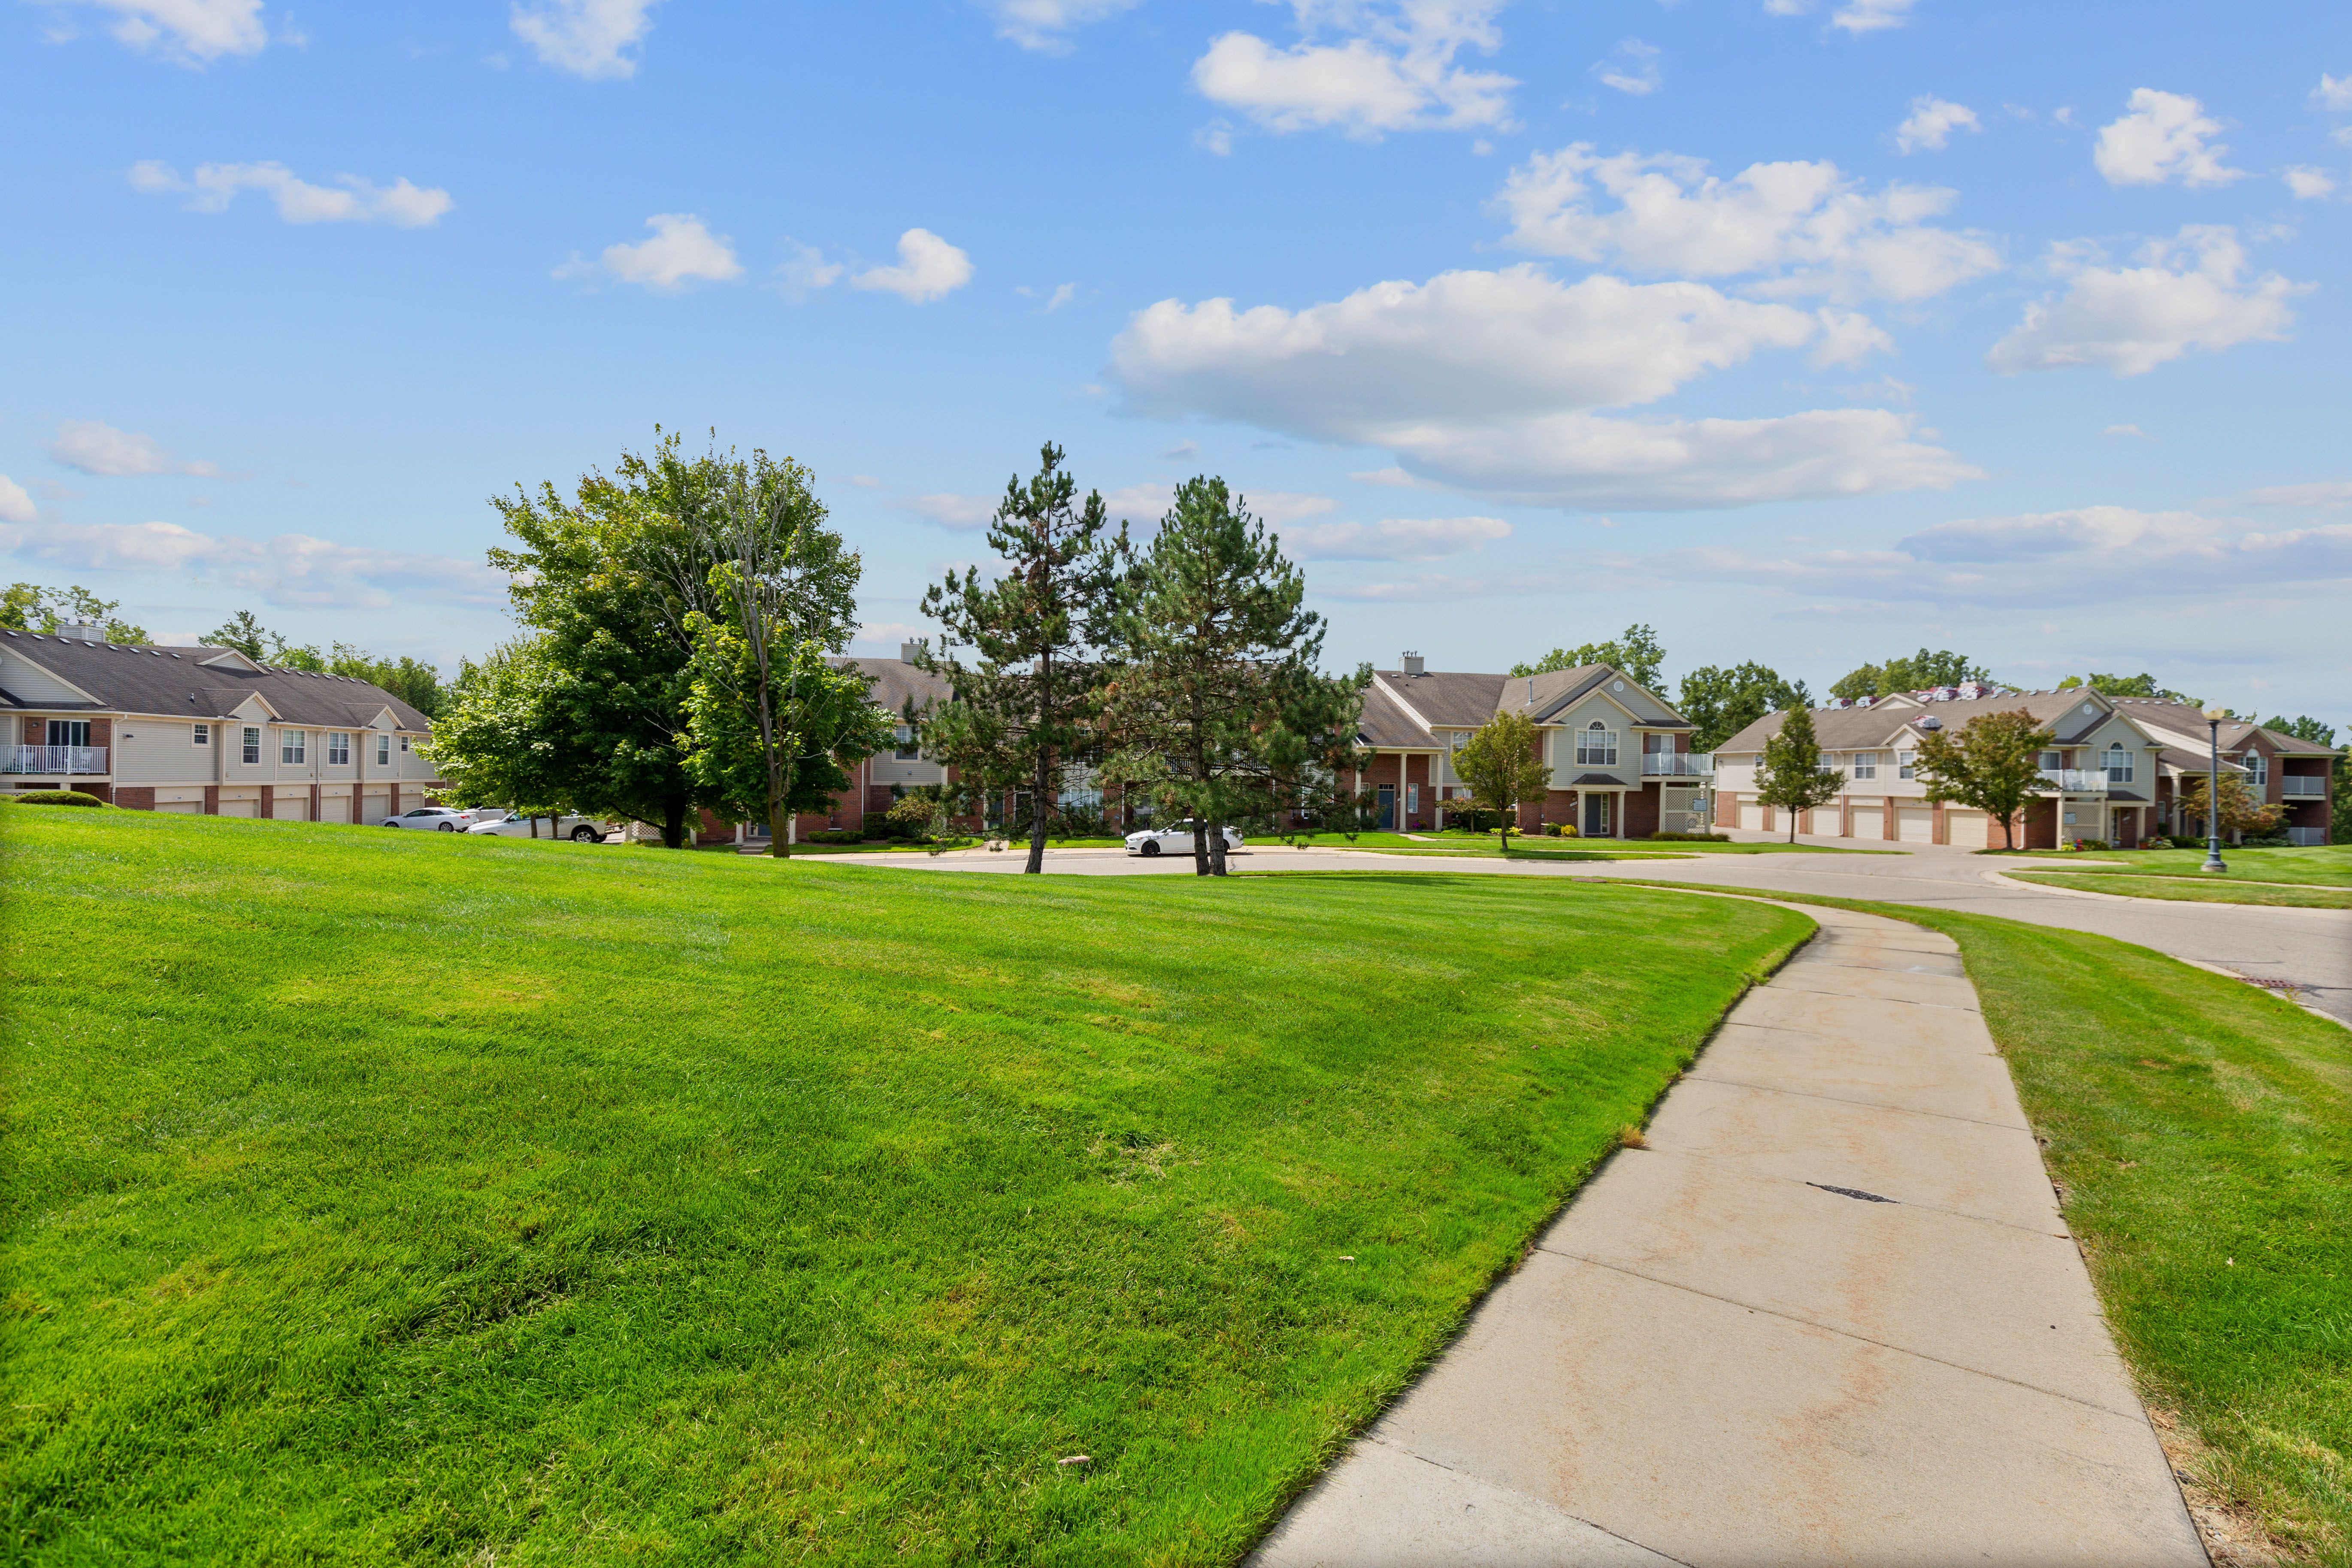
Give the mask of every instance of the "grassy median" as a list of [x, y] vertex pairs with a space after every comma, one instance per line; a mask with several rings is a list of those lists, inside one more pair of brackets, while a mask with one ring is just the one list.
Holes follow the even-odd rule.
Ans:
[[2205, 849], [2135, 851], [2125, 854], [2059, 851], [2025, 851], [2021, 858], [2068, 864], [2073, 869], [2200, 880], [2210, 886], [2246, 882], [2261, 882], [2352, 889], [2352, 844], [2318, 847], [2259, 848], [2224, 847], [2225, 874], [2202, 872]]
[[952, 876], [328, 826], [13, 808], [0, 823], [5, 949], [5, 1505], [7, 1561], [41, 1563], [890, 1561], [1229, 1563], [1429, 1354], [1694, 1051], [1727, 1005], [1803, 935], [1802, 917], [1740, 901], [1496, 878], [1026, 879]]
[[2064, 889], [2166, 900], [2342, 910], [2352, 909], [2352, 888], [2316, 885], [2289, 886], [2252, 882], [2235, 878], [2198, 880], [2187, 876], [2139, 875], [2127, 871], [2031, 872], [2008, 872], [2011, 880]]

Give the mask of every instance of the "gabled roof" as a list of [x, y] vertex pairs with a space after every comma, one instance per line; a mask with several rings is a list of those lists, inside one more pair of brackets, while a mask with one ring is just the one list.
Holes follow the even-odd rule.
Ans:
[[[257, 695], [284, 724], [325, 728], [362, 730], [380, 710], [390, 709], [404, 731], [429, 733], [430, 720], [382, 688], [357, 679], [257, 664], [230, 649], [87, 642], [31, 632], [0, 631], [10, 651], [93, 696], [98, 710], [214, 719], [228, 717], [247, 698]], [[50, 708], [72, 705], [27, 703], [29, 707]]]
[[[1953, 700], [1929, 703], [1900, 702], [1891, 706], [1814, 710], [1812, 716], [1819, 742], [1824, 752], [1890, 747], [1925, 718], [1938, 718], [1948, 730], [1956, 730], [1982, 714], [2026, 710], [2041, 727], [2053, 730], [2058, 744], [2072, 743], [2111, 716], [2107, 700], [2078, 689], [2066, 690], [2020, 693], [1967, 700]], [[1717, 753], [1760, 752], [1765, 741], [1778, 732], [1787, 715], [1776, 711], [1755, 721], [1717, 746]], [[2087, 702], [2095, 711], [2086, 716], [2079, 710]]]
[[[2144, 727], [2170, 732], [2162, 738], [2186, 737], [2197, 749], [2210, 746], [2209, 722], [2199, 710], [2189, 705], [2155, 699], [2115, 699], [2118, 710]], [[2242, 750], [2258, 736], [2265, 738], [2273, 750], [2284, 754], [2333, 755], [2335, 749], [2242, 720], [2226, 720], [2220, 726], [2219, 740], [2223, 750]]]
[[[1370, 690], [1387, 693], [1423, 729], [1476, 729], [1504, 711], [1519, 713], [1538, 724], [1554, 722], [1560, 712], [1621, 673], [1604, 663], [1527, 677], [1477, 673], [1378, 671]], [[1627, 684], [1649, 697], [1668, 717], [1657, 720], [1641, 719], [1626, 703], [1615, 703], [1646, 728], [1676, 729], [1691, 727], [1670, 705], [1626, 677]], [[1433, 739], [1414, 744], [1434, 744]]]
[[1423, 718], [1390, 686], [1377, 679], [1365, 691], [1358, 733], [1362, 743], [1377, 750], [1416, 750], [1439, 749], [1439, 742]]
[[856, 658], [835, 660], [840, 668], [855, 668], [872, 678], [871, 699], [897, 717], [910, 701], [918, 714], [932, 706], [947, 703], [951, 694], [947, 681], [901, 659]]

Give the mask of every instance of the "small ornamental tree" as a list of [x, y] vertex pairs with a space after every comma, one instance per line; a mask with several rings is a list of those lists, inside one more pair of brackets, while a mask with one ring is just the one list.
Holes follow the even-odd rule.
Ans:
[[2053, 732], [2039, 726], [2029, 712], [2020, 710], [1979, 715], [1955, 734], [1940, 730], [1926, 732], [1916, 754], [1916, 776], [1927, 784], [1927, 799], [1932, 803], [1955, 803], [1982, 811], [2001, 823], [2005, 848], [2015, 848], [2012, 819], [2029, 799], [2047, 790], [2040, 772], [2040, 752], [2055, 740]]
[[[984, 584], [974, 567], [929, 588], [921, 608], [947, 631], [947, 647], [939, 655], [921, 646], [914, 663], [946, 679], [952, 697], [924, 727], [924, 749], [978, 784], [994, 788], [1016, 780], [1030, 792], [1029, 848], [1024, 872], [1041, 873], [1044, 849], [1064, 772], [1099, 740], [1097, 724], [1108, 670], [1100, 650], [1108, 637], [1126, 538], [1109, 535], [1108, 513], [1098, 490], [1079, 502], [1061, 449], [1046, 443], [1034, 478], [1012, 480], [985, 536], [989, 549], [1005, 564], [1002, 576]], [[951, 651], [959, 646], [975, 650], [977, 663], [965, 665]]]
[[[2258, 837], [2269, 834], [2277, 827], [2284, 813], [2281, 807], [2264, 805], [2242, 775], [2224, 773], [2220, 780], [2220, 833]], [[2209, 775], [2201, 772], [2183, 783], [2179, 807], [2183, 814], [2205, 821], [2208, 817]], [[2210, 836], [2214, 830], [2209, 826], [2204, 831]]]
[[1810, 708], [1801, 704], [1790, 707], [1777, 732], [1767, 740], [1759, 765], [1757, 796], [1760, 805], [1785, 809], [1790, 816], [1790, 842], [1793, 845], [1799, 815], [1834, 799], [1844, 785], [1842, 774], [1822, 768], [1820, 747]]
[[1507, 853], [1516, 806], [1523, 802], [1541, 802], [1550, 786], [1550, 770], [1541, 756], [1537, 728], [1524, 714], [1506, 710], [1493, 717], [1464, 743], [1452, 761], [1454, 771], [1467, 784], [1474, 805], [1497, 813], [1502, 849]]

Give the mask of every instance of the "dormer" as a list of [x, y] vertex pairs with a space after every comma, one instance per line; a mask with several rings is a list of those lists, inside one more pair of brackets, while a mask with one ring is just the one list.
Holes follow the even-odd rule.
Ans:
[[201, 667], [226, 669], [245, 673], [263, 673], [262, 666], [236, 648], [215, 650], [213, 656], [199, 661]]

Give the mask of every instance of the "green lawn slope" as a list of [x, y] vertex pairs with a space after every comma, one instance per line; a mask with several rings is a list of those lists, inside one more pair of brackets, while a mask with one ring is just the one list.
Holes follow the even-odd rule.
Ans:
[[6, 996], [0, 1468], [8, 1562], [37, 1563], [1229, 1563], [1425, 1359], [1698, 1046], [1726, 1005], [1803, 936], [1803, 918], [1748, 901], [1499, 878], [1028, 879], [947, 875], [288, 824], [11, 808], [0, 819]]

